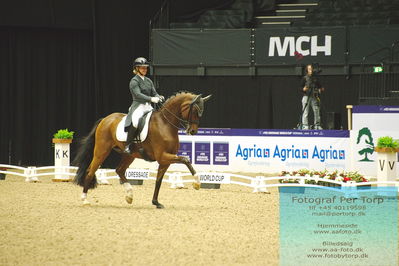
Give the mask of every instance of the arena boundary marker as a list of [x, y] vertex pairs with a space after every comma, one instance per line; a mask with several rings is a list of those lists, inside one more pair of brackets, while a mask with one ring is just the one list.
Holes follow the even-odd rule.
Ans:
[[[351, 182], [346, 183], [318, 177], [302, 176], [296, 176], [292, 178], [299, 179], [299, 183], [269, 183], [267, 182], [278, 180], [285, 179], [285, 176], [281, 176], [267, 177], [259, 175], [254, 177], [231, 173], [215, 172], [209, 171], [207, 172], [198, 172], [196, 176], [218, 176], [220, 180], [209, 180], [202, 183], [227, 184], [233, 184], [252, 188], [254, 193], [268, 193], [268, 188], [275, 187], [317, 187], [327, 189], [337, 190], [337, 188], [324, 186], [315, 184], [306, 184], [306, 180], [312, 180], [316, 182], [324, 182], [342, 186], [343, 187], [349, 187], [370, 186], [374, 185], [378, 186], [387, 185], [395, 186], [399, 189], [399, 181], [383, 181], [361, 182], [357, 183]], [[14, 175], [24, 177], [26, 182], [40, 182], [38, 178], [44, 176], [67, 175], [73, 177], [76, 173], [77, 167], [71, 166], [60, 167], [52, 166], [37, 167], [33, 166], [24, 167], [4, 164], [0, 164], [0, 168], [6, 168], [8, 171], [0, 170], [0, 173]], [[170, 183], [170, 188], [183, 188], [185, 183], [190, 183], [197, 182], [189, 172], [171, 172], [164, 175], [168, 178], [164, 178], [163, 182]], [[120, 179], [114, 169], [106, 169], [102, 168], [97, 170], [96, 175], [99, 184], [109, 184], [108, 179]], [[156, 180], [157, 171], [146, 169], [136, 169], [134, 170], [146, 171], [150, 174], [146, 180]], [[49, 172], [39, 173], [39, 171], [54, 170]], [[247, 181], [234, 180], [235, 178]], [[133, 180], [141, 180], [138, 178], [133, 178]], [[223, 180], [220, 179], [223, 175]], [[361, 190], [356, 191], [361, 193]]]

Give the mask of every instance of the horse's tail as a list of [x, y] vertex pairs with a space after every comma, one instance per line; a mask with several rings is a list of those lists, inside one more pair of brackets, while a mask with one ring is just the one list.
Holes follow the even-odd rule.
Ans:
[[[81, 145], [73, 162], [73, 166], [74, 165], [78, 166], [78, 169], [74, 179], [74, 183], [79, 185], [83, 187], [85, 178], [87, 174], [87, 169], [88, 169], [93, 158], [93, 155], [95, 143], [95, 136], [96, 130], [98, 125], [102, 119], [99, 119], [94, 125], [90, 133], [80, 141]], [[96, 176], [94, 176], [88, 188], [95, 188], [97, 185], [97, 181]]]

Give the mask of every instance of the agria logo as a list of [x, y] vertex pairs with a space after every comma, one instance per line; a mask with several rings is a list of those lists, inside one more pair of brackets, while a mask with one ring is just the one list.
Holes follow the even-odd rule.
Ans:
[[364, 156], [364, 158], [358, 161], [368, 162], [372, 162], [373, 160], [368, 159], [368, 154], [370, 154], [370, 155], [374, 153], [374, 146], [372, 134], [369, 128], [365, 127], [361, 129], [358, 131], [357, 143], [360, 147], [360, 150], [357, 152], [362, 156]]

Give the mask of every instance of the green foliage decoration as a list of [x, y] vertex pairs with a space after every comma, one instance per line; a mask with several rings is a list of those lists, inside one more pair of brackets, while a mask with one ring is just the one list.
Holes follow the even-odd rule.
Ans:
[[70, 131], [67, 129], [59, 129], [61, 130], [57, 130], [59, 131], [53, 135], [55, 139], [73, 139], [74, 131]]
[[386, 136], [378, 138], [377, 144], [377, 148], [392, 148], [396, 149], [399, 148], [399, 144], [398, 141], [393, 139], [393, 138], [389, 136]]

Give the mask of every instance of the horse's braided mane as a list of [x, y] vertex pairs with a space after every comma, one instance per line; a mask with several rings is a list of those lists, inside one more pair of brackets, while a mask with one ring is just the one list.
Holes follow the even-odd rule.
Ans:
[[191, 92], [187, 91], [179, 91], [169, 97], [165, 102], [164, 105], [167, 105], [169, 101], [170, 101], [176, 97], [177, 96], [184, 94], [187, 94], [196, 95]]

